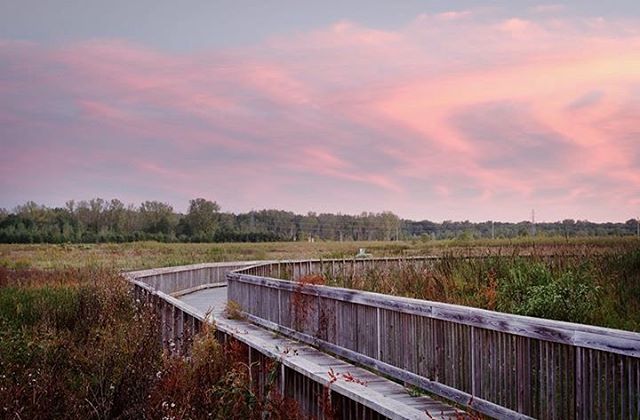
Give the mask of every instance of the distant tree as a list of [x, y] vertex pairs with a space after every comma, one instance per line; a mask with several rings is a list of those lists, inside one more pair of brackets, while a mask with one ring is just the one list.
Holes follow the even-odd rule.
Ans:
[[[108, 204], [103, 198], [95, 198], [88, 201], [81, 201], [77, 203], [74, 213], [77, 217], [79, 221], [86, 230], [94, 234], [98, 234], [106, 225], [106, 212], [108, 209]], [[92, 238], [94, 236], [88, 236], [88, 238]]]
[[400, 219], [396, 215], [391, 212], [387, 211], [380, 214], [379, 217], [381, 220], [381, 227], [383, 230], [384, 236], [384, 240], [399, 239]]
[[106, 224], [109, 230], [114, 233], [118, 234], [122, 233], [124, 222], [124, 218], [125, 208], [124, 203], [117, 199], [112, 199], [108, 204], [106, 210]]
[[65, 202], [65, 207], [71, 214], [75, 214], [76, 205], [75, 200], [69, 200]]
[[220, 206], [215, 202], [210, 201], [203, 198], [191, 199], [188, 212], [183, 221], [184, 230], [187, 235], [197, 240], [211, 240], [216, 230], [218, 219], [218, 214], [220, 210]]
[[[217, 203], [201, 198], [191, 200], [187, 215], [177, 214], [169, 204], [156, 201], [147, 201], [138, 206], [132, 204], [126, 205], [117, 199], [106, 200], [96, 197], [88, 201], [67, 201], [63, 208], [51, 208], [29, 201], [9, 212], [0, 208], [0, 242], [8, 243], [113, 242], [145, 240], [172, 241], [253, 241], [302, 240], [309, 237], [326, 240], [356, 240], [428, 239], [481, 238], [491, 237], [492, 231], [497, 238], [511, 238], [530, 235], [532, 225], [529, 220], [516, 223], [496, 222], [445, 221], [438, 223], [427, 220], [417, 221], [402, 219], [390, 212], [375, 213], [367, 212], [355, 215], [310, 212], [304, 215], [276, 209], [252, 211], [245, 213], [221, 213]], [[540, 222], [536, 224], [537, 236], [563, 235], [569, 237], [592, 235], [606, 236], [615, 235], [636, 235], [638, 225], [635, 219], [618, 222], [595, 223], [584, 220], [567, 219], [555, 222]]]
[[29, 201], [24, 204], [17, 206], [13, 212], [25, 219], [37, 224], [42, 224], [46, 222], [47, 216], [47, 210], [45, 206], [39, 205], [33, 201]]
[[168, 204], [157, 201], [146, 201], [141, 204], [139, 212], [143, 231], [148, 233], [169, 235], [175, 233], [175, 229], [177, 222], [172, 206]]
[[136, 232], [142, 230], [142, 226], [140, 214], [137, 207], [133, 204], [128, 204], [123, 212], [123, 231], [129, 235], [133, 235], [135, 231]]
[[575, 224], [575, 220], [571, 219], [565, 219], [562, 221], [562, 225], [564, 233], [565, 238], [567, 238], [572, 234], [574, 233]]

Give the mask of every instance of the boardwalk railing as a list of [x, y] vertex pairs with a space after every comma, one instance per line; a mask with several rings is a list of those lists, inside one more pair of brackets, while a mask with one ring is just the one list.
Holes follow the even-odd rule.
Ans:
[[[273, 380], [272, 388], [280, 390], [281, 394], [298, 402], [300, 408], [305, 414], [318, 418], [323, 418], [319, 396], [322, 395], [323, 384], [289, 366], [281, 356], [269, 349], [258, 346], [247, 339], [247, 332], [229, 325], [225, 322], [217, 322], [215, 332], [218, 341], [226, 343], [234, 339], [240, 346], [240, 350], [247, 356], [247, 364], [251, 369], [251, 384], [262, 397], [266, 396], [267, 389], [266, 384]], [[189, 354], [195, 335], [201, 331], [204, 323], [213, 321], [178, 299], [151, 286], [144, 281], [145, 277], [137, 277], [134, 272], [125, 274], [133, 285], [135, 298], [152, 305], [159, 317], [162, 343], [164, 349], [172, 354], [181, 355]], [[367, 412], [369, 418], [377, 420], [387, 418], [339, 395], [333, 395], [332, 399], [340, 403], [344, 413], [348, 415], [354, 412]], [[264, 368], [274, 360], [283, 362], [274, 373]], [[176, 271], [186, 271], [199, 268], [194, 266], [179, 267]], [[275, 373], [275, 378], [269, 377]]]
[[[253, 330], [259, 329], [245, 322], [226, 319], [217, 319], [215, 332], [218, 340], [225, 343], [236, 341], [247, 358], [247, 366], [251, 368], [250, 381], [258, 394], [266, 398], [270, 383], [285, 397], [296, 401], [300, 410], [307, 416], [320, 419], [328, 417], [323, 408], [328, 402], [334, 408], [337, 418], [353, 419], [420, 418], [427, 417], [423, 412], [421, 417], [407, 417], [397, 411], [403, 411], [388, 402], [369, 402], [367, 395], [360, 395], [355, 384], [343, 381], [332, 384], [325, 370], [307, 368], [305, 361], [297, 357], [287, 357], [288, 345], [297, 352], [295, 344], [280, 340], [281, 347], [266, 345], [267, 341]], [[203, 324], [212, 320], [168, 293], [180, 292], [178, 284], [192, 288], [220, 281], [215, 269], [211, 275], [211, 265], [206, 264], [124, 273], [125, 277], [133, 284], [135, 298], [153, 306], [159, 317], [163, 348], [175, 354], [188, 354], [194, 336], [203, 329]], [[241, 267], [247, 264], [216, 264], [217, 269], [227, 271], [230, 266]], [[264, 367], [273, 365], [274, 360], [279, 368], [270, 372]], [[196, 271], [207, 270], [208, 275]], [[273, 334], [262, 332], [269, 337]], [[199, 279], [194, 285], [193, 279]]]
[[[373, 269], [379, 269], [386, 270], [410, 266], [426, 268], [443, 259], [441, 257], [433, 256], [424, 256], [420, 257], [348, 259], [310, 260], [291, 260], [269, 261], [253, 264], [239, 271], [240, 273], [265, 277], [296, 281], [303, 277], [311, 275], [321, 275], [327, 278], [340, 278], [347, 279], [367, 272]], [[465, 257], [469, 258], [481, 258], [479, 257]]]
[[157, 289], [145, 281], [143, 276], [137, 277], [136, 272], [125, 273], [125, 275], [133, 285], [134, 289], [134, 297], [140, 302], [151, 304], [157, 314], [160, 325], [161, 341], [163, 348], [178, 355], [189, 351], [192, 339], [202, 328], [203, 316], [184, 303], [169, 294]]
[[228, 273], [228, 298], [238, 302], [252, 322], [279, 332], [433, 393], [490, 416], [499, 418], [528, 417], [556, 419], [577, 418], [640, 418], [640, 334], [617, 330], [507, 314], [467, 307], [346, 289], [291, 282], [273, 277], [299, 278], [305, 275], [342, 272], [346, 275], [373, 266], [414, 263], [429, 264], [429, 258], [403, 259], [301, 261], [262, 264]]
[[227, 272], [241, 268], [255, 265], [258, 261], [245, 261], [241, 262], [229, 262], [196, 264], [185, 266], [179, 266], [159, 268], [136, 271], [125, 273], [130, 279], [134, 279], [153, 290], [160, 291], [167, 294], [180, 294], [189, 293], [199, 289], [217, 285], [226, 284], [226, 280], [225, 276]]

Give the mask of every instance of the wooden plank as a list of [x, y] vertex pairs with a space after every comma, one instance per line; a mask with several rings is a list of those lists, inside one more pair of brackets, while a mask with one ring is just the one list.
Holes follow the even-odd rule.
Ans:
[[[516, 341], [516, 382], [517, 390], [516, 403], [517, 411], [521, 412], [525, 412], [524, 396], [525, 392], [525, 384], [524, 367], [526, 366], [525, 362], [524, 351], [524, 343], [525, 339], [521, 337], [514, 337]], [[526, 390], [529, 392], [529, 389]]]
[[[364, 305], [356, 305], [356, 323], [357, 327], [356, 336], [357, 341], [355, 349], [361, 353], [371, 357], [377, 357], [378, 351], [377, 344], [378, 336], [374, 333], [377, 328], [377, 308]], [[412, 351], [411, 346], [406, 349]]]
[[[632, 360], [627, 359], [625, 364], [627, 371], [627, 390], [626, 390], [628, 398], [627, 417], [630, 418], [633, 416], [634, 410], [633, 408], [635, 395], [633, 391], [633, 379]], [[640, 399], [640, 395], [638, 398]]]
[[583, 349], [579, 347], [576, 348], [575, 365], [575, 398], [575, 416], [579, 418], [584, 418], [584, 400], [585, 392], [584, 394], [583, 373]]

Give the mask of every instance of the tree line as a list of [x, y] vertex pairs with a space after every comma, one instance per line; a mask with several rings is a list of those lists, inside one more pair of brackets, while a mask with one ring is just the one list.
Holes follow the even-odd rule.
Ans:
[[126, 205], [118, 199], [109, 200], [95, 198], [90, 200], [68, 201], [64, 207], [49, 207], [30, 201], [9, 211], [0, 208], [0, 243], [72, 243], [127, 242], [149, 240], [168, 242], [250, 242], [316, 240], [334, 240], [338, 241], [371, 240], [443, 239], [508, 238], [533, 235], [556, 236], [587, 236], [632, 235], [637, 233], [637, 221], [632, 219], [618, 223], [598, 223], [568, 219], [558, 222], [533, 224], [527, 221], [517, 223], [495, 222], [444, 221], [439, 223], [426, 220], [416, 221], [402, 219], [390, 212], [373, 213], [367, 212], [356, 215], [308, 212], [305, 216], [282, 210], [262, 210], [236, 214], [222, 211], [216, 202], [200, 198], [190, 200], [187, 214], [179, 213], [169, 204], [158, 201], [146, 201], [138, 205]]

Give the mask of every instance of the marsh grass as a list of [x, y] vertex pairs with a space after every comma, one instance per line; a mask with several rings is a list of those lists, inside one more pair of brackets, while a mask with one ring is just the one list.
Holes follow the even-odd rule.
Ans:
[[[275, 379], [279, 366], [275, 362], [262, 365], [247, 363], [248, 358], [247, 347], [238, 341], [231, 339], [222, 345], [215, 336], [215, 326], [204, 325], [200, 334], [195, 337], [190, 358], [175, 358], [167, 359], [164, 369], [158, 376], [158, 380], [149, 397], [150, 418], [161, 418], [192, 419], [207, 418], [228, 419], [237, 418], [258, 420], [263, 418], [280, 419], [297, 419], [303, 417], [295, 401], [281, 396], [277, 389]], [[251, 379], [251, 375], [256, 373], [256, 369], [264, 369], [267, 379], [263, 390]]]
[[422, 263], [406, 263], [399, 266], [382, 266], [351, 275], [339, 275], [335, 277], [325, 274], [325, 283], [330, 285], [441, 302], [457, 304], [523, 315], [631, 330], [640, 332], [640, 247], [633, 243], [611, 249], [592, 246], [554, 246], [552, 253], [547, 246], [534, 249], [512, 249], [478, 258], [475, 252], [470, 255], [462, 250], [445, 253], [441, 259]]
[[4, 416], [18, 418], [92, 418], [121, 417], [144, 407], [148, 389], [162, 361], [154, 315], [146, 308], [135, 305], [128, 284], [114, 273], [104, 270], [69, 270], [58, 273], [29, 270], [12, 271], [0, 270], [0, 403]]
[[530, 238], [483, 240], [394, 241], [337, 242], [333, 241], [252, 243], [174, 243], [140, 242], [116, 244], [0, 244], [0, 267], [12, 269], [59, 269], [92, 267], [97, 268], [110, 268], [118, 270], [131, 270], [207, 262], [249, 260], [318, 258], [353, 258], [360, 248], [364, 248], [375, 257], [394, 256], [443, 255], [454, 253], [484, 256], [490, 255], [533, 254], [555, 254], [570, 251], [576, 253], [606, 252], [640, 245], [640, 240], [631, 237], [557, 238], [536, 237]]
[[[158, 320], [151, 306], [134, 300], [130, 284], [114, 271], [106, 269], [85, 268], [53, 271], [0, 269], [0, 418], [43, 419], [172, 418], [176, 419], [227, 418], [260, 419], [267, 412], [274, 419], [300, 418], [296, 405], [278, 394], [277, 389], [267, 389], [266, 394], [259, 392], [251, 382], [245, 349], [235, 343], [225, 347], [216, 340], [214, 326], [205, 326], [200, 334], [196, 336], [189, 356], [175, 356], [161, 349]], [[274, 373], [278, 366], [270, 365]]]

